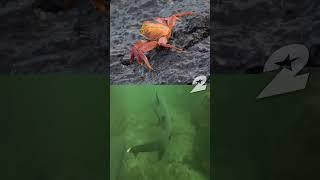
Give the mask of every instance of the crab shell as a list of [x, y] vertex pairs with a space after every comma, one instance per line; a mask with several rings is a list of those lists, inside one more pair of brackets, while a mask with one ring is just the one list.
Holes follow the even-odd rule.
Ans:
[[142, 26], [140, 30], [140, 33], [144, 36], [149, 40], [158, 40], [162, 37], [166, 37], [168, 39], [171, 37], [172, 29], [171, 29], [166, 25], [158, 22], [146, 21], [145, 21]]

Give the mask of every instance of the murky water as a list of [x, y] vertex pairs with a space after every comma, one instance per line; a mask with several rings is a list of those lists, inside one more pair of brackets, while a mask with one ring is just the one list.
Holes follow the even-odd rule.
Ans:
[[[193, 86], [111, 86], [111, 104], [110, 141], [111, 150], [110, 155], [111, 159], [110, 166], [111, 180], [123, 180], [127, 179], [134, 180], [161, 180], [165, 179], [186, 180], [204, 180], [209, 179], [210, 161], [210, 128], [209, 97], [210, 99], [209, 88], [205, 91], [189, 94]], [[129, 148], [132, 148], [138, 145], [146, 145], [147, 149], [141, 150], [146, 152], [138, 152], [136, 156], [131, 152], [127, 152]], [[152, 146], [152, 152], [148, 143], [150, 142], [157, 142], [160, 146]]]

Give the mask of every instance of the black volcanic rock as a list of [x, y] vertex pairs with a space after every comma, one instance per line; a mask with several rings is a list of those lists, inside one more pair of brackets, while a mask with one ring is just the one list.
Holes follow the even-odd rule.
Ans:
[[290, 1], [262, 0], [249, 0], [247, 1], [222, 1], [214, 7], [214, 21], [215, 25], [214, 29], [213, 46], [215, 50], [213, 68], [213, 73], [233, 73], [238, 72], [243, 73], [247, 72], [251, 73], [255, 72], [257, 73], [262, 72], [264, 64], [270, 55], [281, 47], [289, 44], [296, 43], [304, 44], [309, 48], [310, 52], [309, 66], [319, 65], [320, 60], [317, 56], [318, 47], [320, 43], [320, 19], [320, 2], [309, 0], [304, 1], [294, 0]]
[[28, 0], [13, 0], [5, 3], [1, 3], [2, 7], [0, 10], [0, 21], [2, 22], [0, 26], [0, 56], [1, 60], [0, 65], [0, 73], [5, 74], [22, 74], [57, 73], [106, 73], [107, 61], [108, 37], [107, 26], [108, 18], [96, 12], [89, 0], [75, 1], [74, 8], [64, 11], [62, 0], [49, 0], [51, 1], [36, 0], [32, 1]]

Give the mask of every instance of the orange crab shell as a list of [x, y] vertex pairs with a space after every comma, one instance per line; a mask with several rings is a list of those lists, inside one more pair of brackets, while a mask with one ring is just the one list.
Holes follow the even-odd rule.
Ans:
[[162, 37], [166, 37], [168, 40], [171, 36], [171, 32], [172, 30], [166, 25], [158, 22], [146, 21], [145, 21], [142, 26], [140, 32], [143, 36], [144, 36], [149, 40], [158, 40]]

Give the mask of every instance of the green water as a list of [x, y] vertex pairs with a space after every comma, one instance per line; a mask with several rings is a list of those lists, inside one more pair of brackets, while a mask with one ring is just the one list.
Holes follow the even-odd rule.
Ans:
[[44, 179], [51, 180], [68, 180], [106, 179], [107, 174], [106, 170], [107, 166], [106, 162], [108, 149], [106, 145], [108, 128], [107, 128], [109, 115], [107, 110], [108, 94], [108, 87], [104, 76], [77, 76], [44, 75], [42, 76], [0, 76], [0, 82], [1, 86], [0, 91], [0, 152], [2, 156], [0, 157], [1, 167], [0, 179], [6, 180], [13, 179], [36, 180]]
[[213, 100], [213, 109], [214, 129], [212, 129], [214, 146], [214, 162], [213, 166], [215, 167], [214, 179], [233, 180], [275, 180], [318, 179], [319, 174], [320, 128], [320, 113], [319, 109], [320, 98], [319, 94], [320, 90], [320, 73], [314, 72], [310, 74], [309, 80], [305, 89], [298, 91], [257, 100], [255, 99], [262, 90], [274, 77], [277, 72], [254, 75], [216, 75], [214, 80], [213, 89], [214, 93]]
[[[210, 162], [210, 98], [209, 89], [204, 91], [190, 94], [192, 86], [150, 86], [111, 86], [111, 92], [110, 111], [111, 115], [110, 124], [110, 132], [111, 160], [110, 164], [111, 180], [123, 180], [127, 179], [134, 180], [196, 180], [205, 180], [209, 179]], [[125, 151], [130, 147], [148, 142], [158, 138], [161, 134], [156, 115], [152, 109], [155, 105], [156, 91], [159, 99], [167, 110], [169, 115], [172, 119], [171, 128], [171, 137], [165, 149], [163, 157], [159, 160], [157, 152], [147, 152], [139, 153], [136, 157], [132, 153]]]

